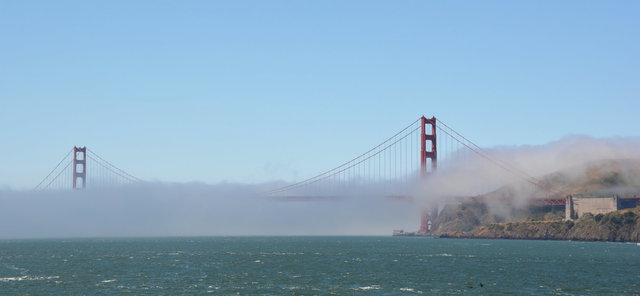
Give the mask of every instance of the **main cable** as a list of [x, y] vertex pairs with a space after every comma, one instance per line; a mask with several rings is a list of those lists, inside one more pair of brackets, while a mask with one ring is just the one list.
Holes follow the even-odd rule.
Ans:
[[[33, 190], [37, 190], [40, 185], [44, 183], [55, 171], [68, 157], [72, 152], [73, 150], [72, 148], [62, 159], [47, 176], [36, 186], [35, 186]], [[50, 185], [50, 183], [46, 186]], [[56, 177], [57, 179], [57, 176]]]

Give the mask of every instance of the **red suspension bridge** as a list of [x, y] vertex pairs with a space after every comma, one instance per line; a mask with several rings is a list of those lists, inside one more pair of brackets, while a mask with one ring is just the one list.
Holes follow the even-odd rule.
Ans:
[[[530, 175], [521, 169], [495, 157], [441, 120], [434, 118], [427, 118], [423, 116], [410, 124], [386, 140], [354, 158], [331, 169], [310, 178], [269, 191], [270, 195], [285, 199], [306, 200], [353, 194], [381, 194], [387, 197], [408, 198], [421, 195], [430, 188], [422, 188], [437, 183], [425, 184], [425, 181], [435, 178], [439, 174], [446, 174], [464, 168], [468, 162], [482, 160], [489, 164], [501, 169], [529, 184], [541, 193], [542, 197], [535, 200], [538, 205], [565, 205], [564, 194], [556, 188]], [[419, 233], [430, 231], [430, 225], [437, 214], [438, 205], [433, 201], [419, 205], [423, 208]], [[490, 187], [476, 194], [486, 193], [497, 188]], [[479, 197], [467, 197], [477, 201]]]
[[[422, 116], [379, 144], [350, 160], [310, 178], [269, 191], [267, 195], [288, 200], [315, 200], [324, 198], [357, 194], [377, 195], [405, 199], [419, 198], [432, 188], [425, 187], [437, 187], [439, 181], [434, 181], [448, 173], [463, 169], [470, 163], [482, 161], [482, 165], [491, 165], [528, 184], [542, 197], [533, 200], [540, 205], [565, 205], [565, 194], [558, 189], [529, 174], [517, 167], [492, 155], [441, 120]], [[124, 185], [140, 182], [141, 180], [114, 165], [86, 147], [74, 147], [42, 181], [34, 188], [38, 190], [50, 190], [95, 188]], [[437, 204], [418, 204], [423, 210], [420, 231], [425, 232], [429, 230], [429, 223], [437, 214]], [[494, 184], [481, 189], [473, 194], [468, 194], [466, 198], [477, 200], [477, 196], [491, 191], [504, 184]]]
[[381, 189], [390, 196], [405, 196], [413, 192], [416, 186], [438, 170], [450, 171], [464, 167], [467, 162], [481, 158], [519, 178], [551, 195], [562, 194], [559, 190], [528, 174], [522, 170], [493, 156], [442, 121], [435, 118], [427, 118], [423, 116], [373, 148], [346, 162], [313, 177], [269, 191], [269, 195], [280, 195], [286, 197], [300, 197], [310, 193], [322, 196], [332, 192], [342, 193], [347, 189], [364, 185], [368, 187], [375, 185], [383, 188], [375, 188], [379, 193]]
[[[277, 195], [286, 197], [307, 196], [328, 196], [332, 193], [343, 194], [354, 189], [360, 190], [365, 186], [387, 195], [400, 197], [412, 194], [416, 186], [436, 172], [460, 167], [472, 158], [479, 156], [541, 188], [553, 193], [555, 189], [528, 175], [522, 171], [495, 158], [440, 120], [423, 117], [414, 121], [386, 140], [354, 158], [316, 176], [269, 191], [269, 195]], [[113, 186], [138, 182], [141, 180], [114, 165], [87, 147], [73, 147], [34, 189], [42, 190]]]

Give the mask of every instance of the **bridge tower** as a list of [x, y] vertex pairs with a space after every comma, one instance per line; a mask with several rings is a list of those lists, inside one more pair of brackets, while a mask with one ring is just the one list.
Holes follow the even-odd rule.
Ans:
[[[421, 172], [421, 176], [424, 178], [429, 173], [435, 172], [437, 168], [437, 156], [436, 133], [436, 118], [434, 117], [428, 119], [422, 115], [421, 120], [421, 148], [420, 155], [421, 167], [420, 165]], [[430, 125], [430, 134], [427, 134], [427, 125]], [[426, 150], [428, 146], [430, 146], [430, 150]], [[427, 145], [428, 140], [430, 145]]]
[[[86, 187], [86, 147], [74, 147], [73, 170], [73, 180], [72, 189], [83, 189]], [[81, 187], [79, 188], [78, 179], [81, 179]]]
[[[425, 178], [430, 173], [434, 173], [437, 168], [437, 163], [436, 120], [435, 116], [429, 119], [423, 116], [421, 118], [421, 129], [420, 172], [421, 178]], [[434, 220], [438, 214], [437, 205], [430, 205], [422, 211], [419, 232], [420, 233], [426, 233], [430, 231]], [[430, 125], [430, 133], [426, 134], [428, 130], [427, 125]], [[430, 146], [430, 150], [426, 149]]]

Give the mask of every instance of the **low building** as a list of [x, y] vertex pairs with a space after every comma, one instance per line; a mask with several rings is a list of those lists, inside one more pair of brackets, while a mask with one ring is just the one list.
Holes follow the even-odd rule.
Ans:
[[600, 214], [604, 214], [621, 209], [619, 197], [616, 195], [605, 197], [575, 197], [570, 195], [566, 197], [565, 210], [565, 219], [570, 220], [577, 219], [588, 213], [595, 215]]

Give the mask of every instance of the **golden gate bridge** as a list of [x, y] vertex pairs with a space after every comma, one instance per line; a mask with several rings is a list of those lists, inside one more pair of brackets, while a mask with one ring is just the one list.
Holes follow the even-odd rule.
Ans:
[[[462, 169], [469, 161], [481, 159], [501, 169], [533, 186], [543, 193], [542, 197], [533, 199], [534, 204], [546, 206], [565, 206], [565, 195], [558, 189], [527, 173], [521, 169], [492, 155], [441, 120], [422, 116], [379, 144], [354, 158], [331, 169], [307, 179], [271, 190], [267, 194], [280, 198], [298, 200], [313, 200], [353, 193], [371, 192], [388, 197], [404, 199], [413, 199], [429, 190], [425, 182], [439, 174]], [[438, 205], [436, 200], [420, 204], [422, 212], [419, 232], [426, 234], [438, 213]], [[468, 200], [479, 201], [480, 196], [467, 196]], [[498, 188], [490, 188], [477, 194], [485, 193]], [[510, 202], [508, 199], [501, 202]]]
[[[307, 179], [269, 190], [266, 195], [287, 200], [320, 200], [333, 197], [367, 193], [402, 199], [413, 199], [424, 192], [421, 187], [430, 186], [427, 181], [449, 171], [463, 169], [469, 161], [484, 160], [486, 164], [494, 166], [525, 182], [537, 190], [541, 196], [532, 200], [538, 205], [565, 206], [565, 194], [557, 188], [496, 157], [467, 138], [441, 120], [422, 116], [409, 124], [393, 135], [367, 151], [339, 165]], [[58, 164], [34, 189], [39, 190], [57, 190], [111, 187], [142, 182], [138, 178], [121, 169], [86, 147], [73, 147]], [[423, 212], [421, 219], [420, 232], [427, 232], [430, 224], [437, 214], [437, 204], [419, 204]], [[480, 200], [480, 195], [498, 188], [489, 188], [465, 199]]]
[[560, 194], [559, 190], [528, 174], [522, 170], [495, 157], [445, 123], [433, 117], [429, 118], [422, 116], [389, 138], [369, 150], [350, 160], [322, 173], [305, 180], [268, 191], [269, 195], [282, 194], [295, 197], [296, 192], [303, 192], [307, 189], [311, 188], [313, 192], [326, 191], [337, 191], [341, 187], [351, 187], [362, 184], [370, 184], [386, 185], [393, 183], [403, 186], [390, 186], [394, 191], [412, 188], [404, 185], [418, 184], [430, 175], [435, 174], [437, 170], [448, 170], [463, 167], [465, 163], [473, 157], [479, 157], [539, 188], [551, 194]]

